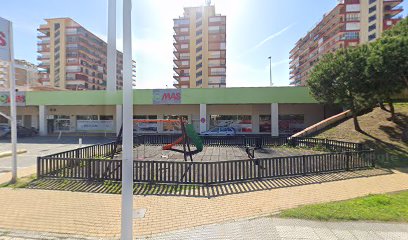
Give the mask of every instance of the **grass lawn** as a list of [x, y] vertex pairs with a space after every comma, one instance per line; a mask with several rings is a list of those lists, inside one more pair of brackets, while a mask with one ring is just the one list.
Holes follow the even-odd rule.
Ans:
[[343, 220], [360, 221], [358, 220], [379, 221], [408, 222], [408, 191], [393, 194], [371, 195], [365, 197], [344, 201], [304, 206], [297, 208], [284, 211], [278, 216], [285, 218], [294, 218], [316, 220], [326, 221]]
[[389, 121], [390, 114], [387, 112], [376, 107], [372, 112], [358, 117], [363, 133], [358, 132], [354, 130], [354, 125], [352, 119], [350, 119], [320, 133], [315, 137], [322, 138], [334, 139], [342, 141], [361, 142], [374, 149], [376, 149], [379, 155], [378, 164], [384, 167], [408, 167], [408, 140], [404, 138], [404, 132], [408, 135], [408, 103], [395, 103], [395, 109], [397, 116], [397, 120], [394, 122]]
[[24, 188], [28, 186], [34, 179], [35, 181], [36, 175], [37, 174], [33, 174], [28, 176], [20, 178], [17, 179], [16, 183], [13, 184], [9, 183], [0, 184], [0, 188], [8, 187], [11, 188]]

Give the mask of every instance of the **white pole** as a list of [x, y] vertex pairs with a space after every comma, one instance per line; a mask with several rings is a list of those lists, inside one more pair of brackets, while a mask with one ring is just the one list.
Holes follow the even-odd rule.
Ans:
[[115, 91], [116, 89], [116, 80], [117, 82], [116, 75], [116, 64], [117, 60], [116, 45], [116, 0], [108, 0], [108, 24], [107, 55], [107, 90], [110, 91]]
[[271, 56], [267, 57], [269, 58], [270, 64], [270, 86], [272, 87], [273, 86], [272, 77], [272, 73], [271, 60]]
[[132, 44], [131, 21], [131, 11], [132, 5], [131, 0], [123, 0], [123, 74], [124, 78], [123, 89], [123, 143], [122, 176], [122, 208], [121, 231], [121, 240], [129, 240], [133, 239], [133, 120], [133, 100], [132, 77]]
[[13, 35], [13, 28], [12, 23], [11, 21], [9, 25], [10, 43], [10, 72], [9, 76], [10, 84], [10, 102], [11, 124], [11, 132], [12, 154], [12, 176], [11, 183], [15, 183], [17, 179], [17, 153], [16, 155], [17, 149], [17, 119], [16, 98], [15, 75], [14, 58]]

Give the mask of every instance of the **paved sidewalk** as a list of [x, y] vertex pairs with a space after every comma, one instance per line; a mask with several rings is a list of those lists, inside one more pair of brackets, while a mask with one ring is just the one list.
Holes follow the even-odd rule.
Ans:
[[358, 222], [321, 222], [291, 219], [267, 218], [259, 218], [257, 219], [239, 221], [222, 224], [217, 224], [199, 227], [191, 229], [173, 232], [156, 236], [152, 238], [156, 240], [175, 239], [181, 240], [194, 239], [206, 240], [207, 239], [241, 239], [262, 240], [266, 239], [271, 240], [295, 240], [299, 239], [314, 240], [334, 240], [338, 239], [351, 240], [397, 240], [408, 239], [408, 224], [388, 223]]
[[[365, 195], [399, 191], [408, 189], [408, 174], [396, 171], [392, 174], [352, 179], [340, 181], [283, 188], [218, 197], [209, 199], [203, 198], [170, 197], [150, 196], [134, 196], [134, 209], [147, 209], [144, 218], [134, 220], [135, 234], [140, 237], [151, 236], [163, 233], [196, 227], [211, 224], [216, 224], [271, 215], [285, 209], [292, 208], [300, 205], [349, 199]], [[72, 234], [86, 236], [109, 238], [118, 238], [120, 231], [120, 195], [39, 190], [1, 188], [0, 193], [0, 229]]]

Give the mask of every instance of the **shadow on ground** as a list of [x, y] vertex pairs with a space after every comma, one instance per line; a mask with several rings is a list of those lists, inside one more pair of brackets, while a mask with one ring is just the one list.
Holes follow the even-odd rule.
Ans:
[[[220, 197], [222, 196], [252, 192], [291, 187], [329, 182], [338, 181], [356, 178], [364, 178], [389, 174], [393, 174], [392, 170], [384, 169], [370, 169], [344, 172], [329, 173], [306, 176], [293, 177], [256, 181], [210, 186], [176, 185], [146, 184], [134, 184], [134, 194], [146, 196], [148, 195], [165, 196], [197, 197], [208, 198]], [[34, 189], [68, 191], [113, 194], [121, 194], [121, 183], [110, 181], [95, 181], [52, 179], [38, 179], [29, 184], [27, 188]]]

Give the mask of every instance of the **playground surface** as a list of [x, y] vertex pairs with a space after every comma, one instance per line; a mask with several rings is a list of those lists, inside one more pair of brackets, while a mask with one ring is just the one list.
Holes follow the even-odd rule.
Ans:
[[[219, 146], [204, 146], [203, 151], [193, 156], [193, 162], [216, 162], [221, 161], [244, 160], [249, 159], [244, 147], [228, 146], [229, 147]], [[144, 161], [167, 161], [165, 160], [174, 161], [184, 161], [183, 154], [173, 151], [163, 150], [162, 146], [148, 145], [141, 145], [134, 148], [134, 159]], [[255, 150], [255, 158], [267, 158], [291, 156], [309, 155], [322, 153], [322, 152], [306, 149], [283, 147], [270, 147], [266, 148]], [[120, 154], [114, 157], [116, 159], [121, 159], [122, 155]], [[177, 148], [182, 149], [179, 145]]]

